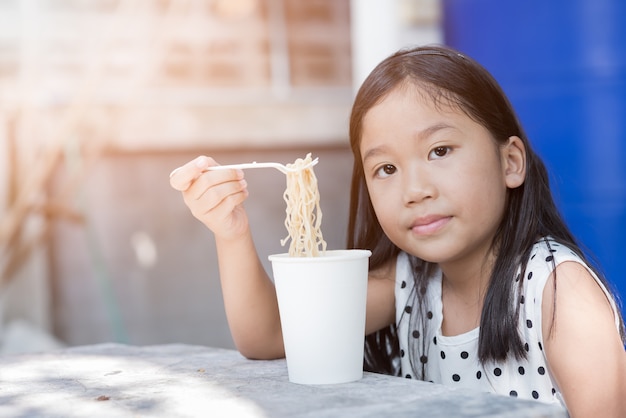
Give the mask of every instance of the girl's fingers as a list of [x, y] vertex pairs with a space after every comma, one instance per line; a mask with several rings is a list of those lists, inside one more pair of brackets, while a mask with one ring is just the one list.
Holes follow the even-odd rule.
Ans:
[[[204, 174], [191, 184], [183, 193], [183, 195], [188, 206], [201, 206], [206, 210], [210, 210], [219, 205], [229, 196], [240, 192], [246, 189], [247, 185], [246, 181], [242, 178], [237, 177], [233, 177], [231, 173], [226, 172], [222, 173], [216, 173]], [[229, 175], [229, 179], [222, 179], [216, 180], [215, 177], [221, 177], [225, 175]]]
[[216, 165], [215, 161], [211, 158], [204, 156], [200, 156], [182, 166], [177, 168], [170, 173], [170, 183], [173, 188], [179, 191], [183, 191], [187, 190], [193, 181], [199, 177], [206, 168], [212, 165]]
[[216, 222], [220, 222], [230, 217], [237, 206], [241, 205], [246, 199], [248, 195], [248, 190], [244, 187], [244, 188], [234, 191], [230, 194], [226, 195], [215, 205], [208, 205], [202, 208], [204, 212], [199, 215], [199, 219], [207, 218], [207, 219], [212, 219]]
[[229, 234], [236, 222], [237, 217], [235, 213], [236, 207], [242, 203], [247, 198], [248, 193], [245, 180], [241, 179], [240, 181], [231, 181], [219, 184], [208, 189], [196, 188], [201, 181], [195, 182], [187, 191], [183, 192], [185, 202], [195, 217], [203, 223], [217, 235]]

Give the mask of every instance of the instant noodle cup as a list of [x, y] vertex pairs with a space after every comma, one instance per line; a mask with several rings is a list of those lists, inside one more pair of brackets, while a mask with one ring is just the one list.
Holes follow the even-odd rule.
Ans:
[[354, 250], [326, 251], [317, 257], [295, 257], [284, 254], [270, 255], [278, 301], [289, 381], [301, 384], [335, 384], [359, 380], [363, 375], [363, 363], [367, 291], [369, 250]]

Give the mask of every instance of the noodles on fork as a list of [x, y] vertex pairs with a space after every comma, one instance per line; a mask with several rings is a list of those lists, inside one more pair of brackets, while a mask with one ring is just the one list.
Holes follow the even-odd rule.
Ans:
[[[285, 224], [289, 235], [281, 241], [281, 245], [285, 245], [290, 239], [289, 255], [297, 257], [314, 257], [323, 254], [327, 245], [323, 238], [321, 230], [322, 213], [320, 207], [320, 197], [317, 180], [312, 166], [287, 173], [287, 186], [283, 196], [287, 204]], [[310, 152], [304, 159], [299, 158], [292, 164], [288, 164], [288, 168], [297, 168], [304, 167], [312, 161]]]

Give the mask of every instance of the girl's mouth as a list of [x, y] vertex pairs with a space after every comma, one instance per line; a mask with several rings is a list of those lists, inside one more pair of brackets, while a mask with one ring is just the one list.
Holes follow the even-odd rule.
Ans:
[[414, 234], [423, 236], [435, 234], [448, 224], [452, 217], [448, 216], [428, 216], [417, 219], [411, 226], [411, 230]]

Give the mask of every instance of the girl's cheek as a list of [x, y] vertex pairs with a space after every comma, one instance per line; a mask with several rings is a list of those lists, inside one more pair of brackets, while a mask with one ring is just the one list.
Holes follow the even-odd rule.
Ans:
[[384, 202], [385, 201], [393, 198], [395, 193], [394, 191], [395, 187], [394, 182], [386, 181], [375, 181], [368, 185], [368, 188], [372, 201], [376, 200]]
[[385, 217], [390, 208], [389, 205], [385, 205], [385, 198], [378, 193], [370, 191], [370, 197], [373, 208], [376, 215], [380, 223], [384, 222]]

